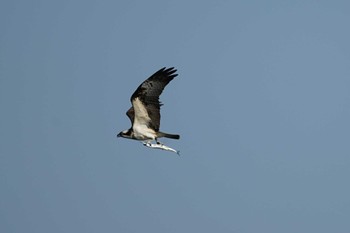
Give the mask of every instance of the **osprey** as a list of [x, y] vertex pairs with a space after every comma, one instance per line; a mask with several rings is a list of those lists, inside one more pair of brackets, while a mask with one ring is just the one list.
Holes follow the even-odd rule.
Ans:
[[[126, 113], [130, 120], [132, 125], [130, 129], [122, 131], [116, 136], [120, 137], [143, 141], [145, 146], [162, 149], [170, 147], [159, 147], [154, 145], [163, 145], [158, 140], [158, 138], [163, 137], [174, 139], [179, 139], [180, 135], [166, 133], [159, 131], [160, 125], [160, 110], [161, 104], [159, 100], [159, 97], [167, 84], [177, 76], [175, 67], [167, 68], [164, 67], [156, 72], [141, 84], [132, 95], [130, 99], [132, 104], [132, 106]], [[155, 140], [157, 144], [150, 144], [151, 140]]]

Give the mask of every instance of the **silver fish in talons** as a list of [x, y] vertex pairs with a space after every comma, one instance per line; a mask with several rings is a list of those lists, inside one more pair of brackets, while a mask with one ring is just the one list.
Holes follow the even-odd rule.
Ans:
[[167, 146], [163, 144], [157, 143], [159, 144], [155, 144], [143, 142], [143, 145], [147, 147], [156, 149], [160, 149], [168, 151], [174, 152], [178, 154], [180, 157], [180, 151], [174, 149]]

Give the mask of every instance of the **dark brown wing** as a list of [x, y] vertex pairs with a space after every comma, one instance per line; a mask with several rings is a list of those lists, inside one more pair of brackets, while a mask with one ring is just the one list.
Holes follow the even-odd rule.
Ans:
[[131, 122], [132, 125], [134, 121], [134, 116], [135, 114], [134, 109], [132, 106], [126, 113], [126, 114], [129, 118]]
[[[159, 97], [167, 84], [175, 77], [178, 75], [174, 73], [177, 71], [172, 67], [167, 69], [164, 67], [156, 72], [141, 84], [136, 90], [131, 97], [131, 101], [133, 104], [133, 100], [137, 98], [144, 104], [147, 110], [148, 115], [151, 120], [148, 126], [152, 128], [156, 131], [158, 131], [160, 126], [160, 106], [162, 105], [159, 100]], [[137, 115], [137, 113], [132, 114], [130, 108], [127, 114], [131, 120], [131, 115]]]

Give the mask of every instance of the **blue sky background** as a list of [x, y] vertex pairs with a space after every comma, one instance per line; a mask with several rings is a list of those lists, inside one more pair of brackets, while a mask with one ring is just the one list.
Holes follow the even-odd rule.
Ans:
[[[350, 18], [348, 1], [117, 1], [106, 0], [92, 1], [4, 0], [0, 5], [0, 232], [52, 233], [61, 232], [231, 232], [244, 233], [263, 232], [276, 233], [323, 232], [350, 233], [350, 132]], [[145, 148], [139, 142], [115, 138], [119, 131], [129, 128], [130, 124], [125, 112], [130, 106], [129, 97], [139, 84], [163, 66], [176, 66], [179, 75], [167, 88], [161, 97], [163, 102], [161, 127], [163, 131], [181, 134], [181, 140], [163, 139], [164, 143], [182, 151], [182, 158], [169, 152]]]

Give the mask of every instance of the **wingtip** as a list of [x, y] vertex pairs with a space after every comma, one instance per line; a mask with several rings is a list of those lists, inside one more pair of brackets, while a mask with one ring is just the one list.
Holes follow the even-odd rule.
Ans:
[[179, 75], [177, 73], [176, 75], [177, 69], [174, 68], [176, 67], [169, 67], [171, 68], [164, 67], [160, 69], [155, 73], [153, 75], [161, 74], [165, 74], [168, 77], [172, 79], [173, 78]]
[[[166, 68], [165, 71], [170, 72], [175, 72], [178, 70], [174, 68], [176, 67], [169, 67], [171, 68]], [[165, 68], [165, 67], [164, 66], [164, 68]]]
[[179, 75], [177, 73], [176, 75], [177, 69], [173, 68], [175, 67], [171, 67], [164, 70], [164, 71], [167, 75], [172, 77], [173, 78]]

